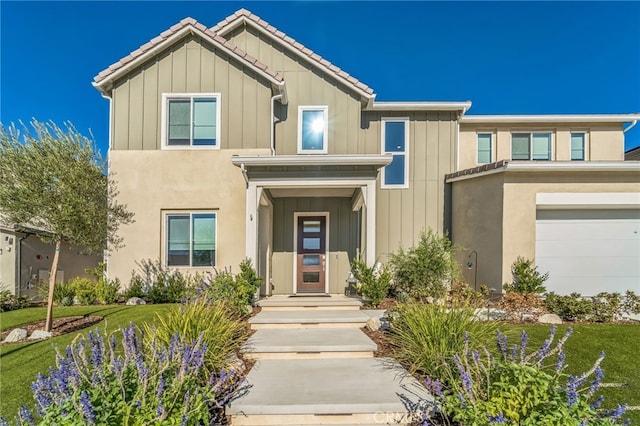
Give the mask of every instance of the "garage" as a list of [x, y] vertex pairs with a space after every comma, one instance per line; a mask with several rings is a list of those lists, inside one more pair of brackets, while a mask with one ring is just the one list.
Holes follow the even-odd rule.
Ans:
[[551, 209], [538, 207], [536, 213], [536, 233], [535, 256], [536, 264], [540, 273], [549, 272], [549, 278], [546, 284], [547, 290], [562, 294], [577, 292], [586, 296], [596, 295], [600, 292], [624, 292], [630, 289], [640, 295], [640, 208], [604, 208], [605, 206], [575, 209], [564, 209], [556, 207]]

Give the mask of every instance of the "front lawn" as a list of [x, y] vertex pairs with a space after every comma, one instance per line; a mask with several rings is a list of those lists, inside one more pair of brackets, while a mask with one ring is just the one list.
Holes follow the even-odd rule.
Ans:
[[[0, 414], [11, 420], [23, 403], [33, 406], [33, 400], [30, 387], [38, 372], [46, 372], [49, 366], [54, 365], [55, 361], [55, 351], [54, 346], [62, 350], [80, 333], [74, 333], [58, 336], [48, 340], [6, 345], [0, 346]], [[152, 305], [130, 306], [119, 305], [58, 307], [54, 308], [54, 318], [73, 316], [94, 315], [104, 317], [103, 321], [81, 331], [84, 335], [97, 327], [102, 331], [110, 332], [121, 326], [125, 326], [132, 322], [140, 326], [143, 322], [152, 322], [156, 319], [155, 312], [164, 313], [173, 305], [166, 305]], [[30, 308], [0, 313], [0, 332], [15, 327], [44, 319], [46, 315], [46, 308]]]
[[[640, 324], [578, 324], [573, 326], [573, 333], [566, 343], [566, 359], [568, 366], [567, 373], [575, 374], [583, 372], [590, 368], [598, 357], [601, 351], [605, 351], [605, 356], [602, 366], [605, 375], [603, 383], [608, 384], [614, 384], [621, 387], [601, 387], [600, 392], [605, 398], [604, 407], [614, 408], [617, 403], [625, 403], [632, 407], [640, 405], [640, 358], [638, 354], [640, 339]], [[524, 330], [529, 334], [529, 348], [539, 347], [548, 336], [550, 326], [540, 325], [523, 325], [503, 325], [499, 328], [509, 333], [511, 343], [518, 343], [520, 331]], [[634, 410], [627, 412], [625, 417], [629, 418], [634, 425], [640, 425], [640, 411]], [[556, 334], [556, 340], [563, 336], [569, 325], [563, 325], [558, 327]]]

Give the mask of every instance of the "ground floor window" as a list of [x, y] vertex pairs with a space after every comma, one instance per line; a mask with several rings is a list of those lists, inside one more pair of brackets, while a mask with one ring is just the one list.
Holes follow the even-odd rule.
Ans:
[[166, 240], [167, 253], [166, 262], [167, 266], [215, 266], [217, 214], [212, 212], [197, 213], [171, 213], [166, 216]]

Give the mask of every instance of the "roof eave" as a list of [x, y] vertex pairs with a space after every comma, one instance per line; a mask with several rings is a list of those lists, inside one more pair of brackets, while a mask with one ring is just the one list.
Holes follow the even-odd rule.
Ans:
[[445, 177], [445, 182], [450, 183], [489, 175], [497, 173], [510, 172], [520, 173], [521, 172], [629, 172], [640, 172], [640, 162], [636, 163], [625, 161], [600, 161], [584, 162], [580, 163], [576, 162], [537, 162], [533, 163], [529, 162], [509, 161], [504, 160], [496, 163], [491, 163], [487, 169], [478, 172], [474, 171], [485, 166], [468, 169], [458, 172], [452, 173], [449, 177]]
[[393, 160], [391, 155], [384, 154], [382, 155], [289, 155], [267, 156], [234, 156], [231, 160], [234, 165], [240, 167], [243, 165], [248, 166], [342, 166], [357, 165], [382, 167], [388, 165]]
[[472, 105], [471, 101], [467, 101], [463, 102], [374, 102], [370, 109], [374, 111], [461, 111], [463, 115]]
[[554, 115], [467, 115], [461, 118], [461, 124], [522, 123], [621, 123], [630, 122], [636, 120], [640, 120], [640, 114], [565, 114], [556, 114]]

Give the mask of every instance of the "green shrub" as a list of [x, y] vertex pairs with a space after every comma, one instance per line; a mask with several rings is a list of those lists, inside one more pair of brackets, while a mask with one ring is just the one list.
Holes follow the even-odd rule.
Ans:
[[430, 229], [421, 233], [418, 245], [407, 250], [401, 248], [395, 253], [391, 254], [390, 263], [393, 272], [394, 284], [394, 292], [399, 293], [406, 293], [415, 299], [422, 300], [428, 297], [440, 298], [445, 296], [452, 281], [458, 277], [458, 268], [454, 257], [455, 249], [447, 235], [439, 235]]
[[[139, 270], [132, 273], [132, 277], [130, 285], [125, 295], [129, 297], [142, 297], [152, 303], [178, 303], [186, 296], [188, 290], [193, 284], [199, 280], [199, 277], [190, 277], [177, 270], [164, 267], [160, 261], [153, 261], [149, 259], [138, 262]], [[142, 291], [142, 296], [136, 294], [140, 288]]]
[[622, 304], [622, 311], [629, 314], [640, 314], [640, 296], [636, 295], [633, 291], [628, 290], [625, 294]]
[[531, 426], [544, 425], [555, 426], [576, 425], [595, 425], [599, 426], [623, 424], [624, 407], [620, 406], [614, 410], [603, 410], [599, 408], [601, 401], [595, 395], [604, 376], [600, 365], [604, 357], [604, 353], [597, 359], [591, 369], [581, 375], [575, 376], [564, 374], [565, 365], [564, 345], [571, 333], [571, 329], [553, 346], [555, 328], [552, 328], [549, 337], [540, 348], [531, 353], [527, 353], [528, 335], [523, 331], [520, 343], [510, 347], [506, 337], [499, 332], [497, 341], [500, 354], [494, 358], [487, 349], [477, 350], [465, 345], [463, 351], [452, 358], [459, 378], [445, 383], [429, 378], [427, 382], [429, 388], [436, 396], [436, 404], [441, 406], [446, 418], [430, 423], [446, 425], [453, 424], [482, 426], [501, 424]]
[[20, 309], [26, 307], [28, 304], [29, 299], [24, 296], [16, 296], [12, 294], [9, 290], [0, 291], [0, 312], [3, 312]]
[[197, 289], [198, 293], [203, 295], [214, 301], [222, 301], [235, 312], [241, 314], [245, 313], [246, 306], [251, 305], [255, 302], [256, 294], [262, 282], [262, 277], [258, 276], [249, 259], [244, 259], [240, 265], [240, 273], [234, 276], [230, 270], [226, 269], [220, 271], [216, 270], [214, 274], [210, 274], [201, 284]]
[[618, 293], [611, 293], [601, 292], [593, 298], [593, 315], [591, 319], [598, 322], [610, 322], [615, 320], [617, 316], [621, 315], [622, 309], [622, 296]]
[[353, 274], [360, 284], [359, 290], [361, 295], [365, 297], [370, 305], [377, 307], [380, 303], [388, 294], [391, 282], [392, 276], [390, 272], [386, 266], [381, 264], [379, 268], [375, 266], [368, 267], [364, 260], [357, 258], [352, 261], [351, 268]]
[[144, 284], [142, 278], [138, 276], [133, 273], [131, 278], [130, 283], [123, 293], [123, 297], [125, 301], [129, 299], [134, 297], [143, 298], [145, 297]]
[[567, 296], [558, 295], [553, 292], [545, 294], [544, 306], [548, 311], [558, 315], [565, 321], [585, 320], [589, 316], [593, 314], [594, 310], [593, 300], [583, 298], [577, 293], [573, 293]]
[[521, 294], [525, 294], [529, 293], [540, 294], [546, 292], [544, 284], [549, 278], [549, 273], [540, 274], [537, 269], [533, 264], [533, 261], [519, 256], [512, 265], [511, 269], [513, 278], [513, 282], [504, 286], [506, 291], [512, 291]]
[[[78, 304], [85, 305], [92, 305], [97, 302], [96, 283], [90, 279], [86, 278], [76, 277], [67, 283], [73, 290]], [[55, 288], [54, 290], [54, 300], [55, 298]], [[57, 283], [56, 288], [60, 287]], [[61, 302], [64, 302], [64, 298]]]
[[119, 279], [109, 280], [105, 278], [101, 278], [101, 279], [97, 281], [95, 288], [97, 298], [100, 303], [107, 304], [112, 304], [117, 302], [119, 298], [120, 283]]
[[465, 304], [454, 305], [449, 308], [443, 305], [416, 303], [402, 304], [395, 308], [391, 315], [391, 336], [395, 346], [394, 356], [413, 373], [444, 379], [456, 372], [451, 370], [451, 357], [464, 349], [466, 335], [475, 344], [484, 344], [492, 337], [496, 324], [477, 320], [475, 314], [475, 308]]
[[182, 342], [191, 344], [200, 340], [206, 345], [205, 366], [209, 373], [231, 368], [231, 356], [238, 351], [246, 338], [247, 332], [246, 326], [239, 316], [222, 302], [212, 302], [205, 297], [201, 296], [189, 300], [161, 315], [157, 314], [156, 325], [152, 327], [145, 324], [146, 335], [154, 336], [160, 344], [169, 345], [173, 336], [178, 334]]

